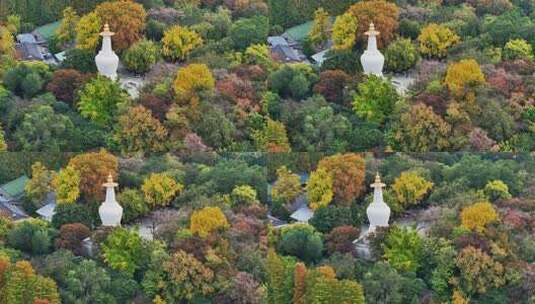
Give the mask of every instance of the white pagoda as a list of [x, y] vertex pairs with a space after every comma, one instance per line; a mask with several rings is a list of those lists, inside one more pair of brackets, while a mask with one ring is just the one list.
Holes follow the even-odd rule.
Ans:
[[379, 32], [375, 30], [373, 22], [370, 25], [369, 30], [364, 34], [368, 36], [368, 44], [366, 49], [361, 57], [361, 62], [365, 75], [375, 75], [380, 77], [384, 76], [382, 72], [384, 64], [385, 59], [382, 53], [378, 50], [377, 45], [377, 40], [376, 36], [378, 36]]
[[120, 226], [123, 212], [123, 208], [117, 203], [115, 196], [115, 189], [113, 189], [119, 185], [113, 181], [113, 176], [110, 174], [106, 183], [102, 185], [106, 188], [106, 198], [99, 208], [99, 215], [103, 226]]
[[373, 202], [368, 206], [367, 210], [367, 214], [370, 225], [368, 230], [368, 234], [374, 232], [377, 227], [388, 227], [388, 224], [391, 211], [387, 204], [384, 202], [382, 189], [386, 186], [381, 180], [378, 173], [376, 174], [375, 181], [371, 186], [374, 190]]
[[107, 77], [113, 80], [117, 79], [117, 71], [119, 63], [119, 57], [115, 53], [112, 48], [112, 43], [111, 38], [115, 33], [111, 32], [108, 24], [106, 23], [104, 27], [104, 31], [100, 34], [103, 38], [102, 43], [102, 47], [95, 59], [96, 64], [99, 74]]

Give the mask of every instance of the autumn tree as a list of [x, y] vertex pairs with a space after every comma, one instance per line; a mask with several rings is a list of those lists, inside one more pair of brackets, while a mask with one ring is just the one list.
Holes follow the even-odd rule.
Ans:
[[273, 120], [268, 118], [265, 124], [262, 129], [258, 130], [253, 130], [252, 136], [256, 146], [258, 150], [266, 152], [289, 152], [291, 149], [287, 135], [286, 129], [285, 125], [281, 122]]
[[421, 103], [412, 106], [410, 110], [402, 114], [399, 123], [392, 132], [391, 142], [396, 150], [417, 152], [438, 151], [446, 149], [450, 144], [448, 140], [451, 127], [439, 116], [435, 113], [431, 107]]
[[10, 57], [14, 56], [15, 52], [15, 42], [11, 33], [6, 27], [2, 26], [0, 26], [0, 43], [0, 55], [4, 55]]
[[226, 229], [230, 226], [224, 214], [219, 207], [206, 207], [199, 210], [194, 211], [190, 219], [190, 228], [191, 232], [195, 233], [204, 238], [214, 232]]
[[355, 251], [355, 246], [353, 242], [359, 237], [359, 229], [355, 227], [348, 225], [345, 225], [336, 227], [332, 230], [325, 236], [326, 248], [329, 254], [334, 254], [335, 252], [346, 253], [351, 253]]
[[92, 12], [81, 17], [79, 21], [76, 26], [76, 47], [82, 49], [86, 50], [95, 51], [99, 44], [100, 40], [99, 34], [102, 29], [102, 21], [96, 13]]
[[294, 284], [294, 277], [295, 261], [286, 257], [279, 256], [273, 249], [269, 249], [267, 255], [266, 263], [267, 277], [267, 287], [268, 291], [267, 296], [267, 303], [271, 304], [286, 303], [292, 303]]
[[168, 277], [168, 288], [170, 292], [166, 292], [166, 298], [169, 302], [169, 303], [185, 301], [190, 301], [197, 296], [207, 296], [211, 294], [215, 291], [214, 285], [215, 275], [211, 269], [204, 265], [192, 255], [181, 250], [179, 250], [173, 254], [169, 260], [164, 262], [162, 266]]
[[332, 34], [331, 38], [333, 42], [333, 48], [336, 50], [345, 50], [352, 49], [356, 42], [357, 38], [358, 24], [358, 20], [355, 16], [348, 12], [346, 12], [336, 18], [332, 28]]
[[503, 50], [503, 55], [504, 59], [509, 60], [523, 59], [526, 60], [533, 61], [534, 59], [533, 47], [526, 40], [522, 39], [512, 39], [507, 42]]
[[96, 6], [95, 11], [94, 11], [103, 24], [109, 24], [110, 28], [116, 34], [112, 37], [114, 48], [120, 52], [124, 51], [142, 37], [145, 24], [146, 13], [142, 5], [130, 0], [121, 0], [119, 1], [104, 2]]
[[165, 206], [169, 205], [176, 195], [182, 191], [184, 187], [182, 184], [176, 182], [173, 177], [165, 173], [153, 173], [144, 181], [142, 186], [142, 190], [144, 194], [145, 202], [152, 208], [159, 206]]
[[392, 189], [397, 200], [402, 206], [407, 207], [411, 205], [418, 205], [421, 201], [433, 186], [433, 183], [428, 181], [415, 171], [406, 171], [401, 173], [399, 177], [395, 179]]
[[56, 200], [58, 204], [75, 203], [79, 197], [80, 193], [80, 186], [81, 178], [79, 172], [75, 168], [71, 166], [67, 166], [58, 173], [54, 177], [52, 181], [52, 186], [56, 195]]
[[105, 126], [110, 123], [119, 105], [126, 104], [128, 100], [128, 95], [120, 86], [118, 82], [115, 82], [104, 76], [98, 76], [89, 82], [80, 90], [79, 95], [78, 108], [82, 116], [91, 120], [100, 125]]
[[126, 154], [147, 153], [153, 153], [160, 152], [165, 150], [165, 143], [167, 136], [167, 130], [160, 122], [160, 121], [153, 117], [151, 111], [142, 106], [137, 106], [131, 108], [124, 114], [119, 117], [116, 131], [115, 132], [114, 138], [121, 148], [122, 153]]
[[273, 200], [285, 204], [292, 203], [302, 192], [301, 182], [299, 175], [295, 174], [284, 166], [277, 169], [277, 179], [272, 188], [271, 193]]
[[131, 276], [143, 265], [147, 256], [147, 249], [144, 241], [136, 230], [132, 230], [123, 228], [118, 228], [111, 233], [101, 245], [102, 255], [106, 263], [112, 268], [126, 273]]
[[7, 151], [7, 145], [5, 139], [5, 134], [2, 126], [0, 123], [0, 152], [4, 152]]
[[294, 273], [294, 277], [293, 300], [292, 304], [305, 304], [305, 297], [304, 299], [306, 288], [305, 282], [307, 271], [307, 269], [304, 263], [296, 263]]
[[162, 50], [162, 54], [167, 58], [172, 61], [182, 61], [186, 60], [191, 52], [203, 44], [203, 40], [200, 35], [196, 32], [186, 27], [183, 27], [179, 25], [175, 25], [165, 31], [162, 41], [163, 46]]
[[459, 284], [459, 286], [469, 294], [483, 294], [492, 288], [499, 288], [505, 284], [505, 269], [503, 265], [481, 250], [481, 249], [468, 246], [463, 249], [456, 258], [456, 264], [459, 269], [461, 274]]
[[418, 37], [419, 47], [420, 52], [425, 56], [433, 58], [443, 58], [447, 56], [449, 48], [459, 43], [460, 39], [458, 35], [454, 32], [445, 26], [434, 23], [431, 23], [422, 29]]
[[72, 251], [74, 254], [79, 255], [83, 254], [82, 241], [90, 236], [91, 232], [88, 227], [83, 224], [79, 223], [75, 223], [71, 224], [66, 224], [60, 227], [59, 237], [55, 241], [55, 247], [59, 249], [60, 248], [66, 249]]
[[353, 99], [353, 108], [357, 115], [367, 120], [381, 124], [384, 123], [388, 116], [393, 112], [395, 105], [400, 98], [395, 88], [391, 83], [392, 82], [371, 74], [365, 82], [361, 82], [358, 86], [358, 92]]
[[86, 200], [95, 202], [103, 200], [105, 192], [102, 185], [106, 182], [109, 174], [111, 174], [116, 179], [118, 170], [118, 162], [117, 158], [102, 148], [99, 152], [90, 152], [77, 155], [70, 160], [68, 165], [70, 166], [80, 174], [80, 191]]
[[328, 206], [331, 202], [334, 196], [333, 189], [333, 177], [324, 168], [319, 168], [311, 174], [308, 182], [306, 187], [309, 206], [314, 210], [319, 208]]
[[501, 200], [501, 199], [506, 200], [512, 198], [512, 196], [509, 192], [509, 187], [503, 181], [499, 180], [493, 180], [488, 182], [485, 186], [483, 190], [486, 196], [492, 201]]
[[482, 201], [484, 202], [478, 202], [474, 204], [463, 209], [460, 214], [461, 222], [462, 227], [478, 232], [484, 232], [487, 225], [497, 221], [498, 219], [498, 215], [495, 209], [491, 203]]
[[315, 85], [313, 89], [315, 93], [321, 94], [327, 101], [339, 104], [344, 104], [344, 90], [346, 90], [346, 86], [351, 82], [351, 78], [348, 74], [341, 70], [327, 70], [320, 73], [320, 78], [319, 82]]
[[174, 91], [179, 98], [183, 100], [188, 101], [197, 94], [202, 91], [211, 91], [215, 86], [215, 81], [211, 72], [205, 64], [191, 64], [180, 69], [179, 70], [174, 81]]
[[57, 38], [59, 42], [63, 44], [72, 42], [76, 37], [76, 27], [80, 18], [75, 10], [71, 7], [68, 7], [63, 10], [63, 18], [59, 27], [56, 31]]
[[[60, 304], [60, 298], [56, 283], [52, 279], [36, 274], [30, 262], [22, 260], [12, 264], [7, 261], [7, 270], [4, 276], [5, 279], [0, 286], [0, 303], [33, 303], [35, 299], [45, 300], [51, 304]], [[0, 257], [0, 264], [4, 260]]]
[[253, 205], [258, 203], [257, 193], [255, 189], [252, 187], [248, 185], [239, 185], [241, 186], [237, 186], [232, 190], [231, 195], [233, 206], [248, 206]]
[[315, 11], [314, 16], [313, 24], [311, 29], [308, 35], [308, 38], [311, 43], [316, 46], [320, 46], [324, 44], [328, 40], [328, 36], [330, 28], [330, 22], [328, 13], [322, 8], [320, 8]]
[[76, 92], [85, 84], [88, 78], [87, 76], [74, 69], [60, 69], [55, 71], [50, 82], [48, 84], [46, 88], [48, 92], [49, 91], [59, 100], [63, 101], [69, 104], [73, 104], [76, 96]]
[[31, 202], [34, 207], [39, 207], [43, 202], [46, 197], [51, 190], [51, 185], [52, 174], [41, 162], [37, 162], [32, 165], [32, 174], [31, 178], [25, 186], [25, 192], [26, 198]]
[[370, 23], [374, 23], [376, 29], [380, 29], [380, 34], [377, 38], [378, 46], [383, 47], [387, 45], [393, 38], [398, 28], [398, 24], [399, 8], [393, 3], [382, 0], [374, 0], [370, 1], [360, 1], [350, 7], [348, 13], [352, 14], [358, 21], [358, 27], [357, 35], [358, 39], [364, 41], [366, 37], [364, 33], [369, 29]]
[[338, 154], [323, 158], [318, 164], [318, 169], [323, 169], [333, 177], [333, 188], [335, 200], [345, 205], [349, 205], [353, 200], [361, 195], [364, 191], [364, 186], [365, 164], [364, 159], [359, 154], [352, 153]]
[[485, 78], [478, 63], [473, 59], [463, 59], [461, 61], [449, 64], [448, 67], [445, 79], [445, 83], [449, 90], [456, 96], [463, 96], [466, 90], [473, 88], [477, 86], [485, 83]]

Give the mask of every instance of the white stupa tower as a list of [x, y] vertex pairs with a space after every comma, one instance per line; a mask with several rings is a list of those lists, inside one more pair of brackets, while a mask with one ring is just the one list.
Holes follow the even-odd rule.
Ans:
[[104, 31], [100, 34], [103, 38], [102, 47], [98, 54], [95, 58], [96, 65], [98, 69], [99, 74], [107, 77], [113, 80], [117, 79], [117, 71], [119, 63], [119, 58], [115, 53], [112, 48], [112, 43], [111, 38], [115, 33], [111, 32], [108, 24], [106, 23], [104, 27]]
[[115, 196], [115, 189], [113, 189], [119, 185], [113, 181], [113, 176], [110, 174], [106, 183], [102, 185], [106, 188], [106, 198], [99, 208], [99, 215], [103, 226], [120, 226], [123, 212], [123, 208], [117, 203]]
[[368, 206], [367, 210], [367, 214], [370, 225], [369, 228], [368, 233], [371, 233], [375, 231], [376, 227], [388, 227], [388, 224], [391, 211], [387, 204], [383, 201], [383, 194], [382, 190], [386, 185], [382, 183], [378, 173], [376, 174], [375, 181], [371, 186], [374, 190], [373, 202]]
[[368, 75], [372, 74], [380, 77], [384, 76], [382, 72], [384, 64], [385, 59], [382, 53], [378, 50], [377, 45], [377, 40], [376, 36], [378, 36], [379, 32], [375, 30], [373, 22], [370, 25], [369, 30], [364, 34], [368, 36], [368, 44], [366, 49], [361, 57], [361, 63], [365, 74]]

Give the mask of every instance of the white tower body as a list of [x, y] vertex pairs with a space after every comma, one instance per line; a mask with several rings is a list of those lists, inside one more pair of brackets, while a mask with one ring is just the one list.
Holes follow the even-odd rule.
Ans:
[[112, 48], [112, 43], [111, 38], [115, 33], [111, 32], [108, 24], [105, 24], [104, 31], [100, 34], [103, 38], [102, 47], [95, 59], [96, 64], [99, 74], [107, 77], [113, 80], [117, 79], [117, 71], [119, 63], [119, 58], [115, 53]]
[[370, 185], [374, 189], [374, 193], [373, 202], [368, 206], [367, 210], [367, 214], [370, 224], [368, 233], [371, 233], [375, 231], [376, 227], [386, 227], [390, 224], [388, 224], [391, 211], [387, 204], [384, 202], [382, 189], [386, 186], [380, 179], [379, 174], [377, 174], [375, 180], [374, 184]]
[[385, 59], [382, 53], [378, 50], [377, 45], [377, 41], [376, 36], [379, 35], [379, 32], [375, 30], [374, 24], [371, 22], [369, 30], [365, 33], [368, 37], [368, 43], [367, 48], [361, 57], [361, 62], [365, 75], [375, 75], [380, 77], [384, 76], [382, 72], [384, 64]]
[[109, 174], [107, 182], [102, 186], [106, 187], [106, 198], [99, 208], [99, 213], [101, 221], [103, 226], [120, 226], [123, 212], [123, 208], [117, 203], [115, 196], [115, 192], [114, 188], [118, 186], [118, 184], [113, 182], [112, 174]]

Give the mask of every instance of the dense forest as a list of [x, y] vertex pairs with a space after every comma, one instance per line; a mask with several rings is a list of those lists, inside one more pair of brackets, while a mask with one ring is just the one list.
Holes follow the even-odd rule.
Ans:
[[[176, 304], [362, 304], [534, 304], [535, 296], [535, 0], [135, 0], [0, 0], [0, 304], [112, 304], [117, 303]], [[375, 30], [379, 32], [376, 43], [385, 60], [382, 75], [366, 72], [360, 57], [374, 46]], [[121, 208], [118, 225], [108, 225], [99, 209], [115, 199]], [[386, 224], [375, 227], [368, 209], [380, 203]], [[101, 52], [120, 60], [118, 71], [102, 69]]]
[[[56, 191], [58, 206], [50, 223], [39, 219], [14, 222], [0, 215], [0, 303], [172, 303], [530, 303], [534, 300], [535, 248], [533, 212], [535, 200], [535, 159], [527, 154], [449, 154], [445, 153], [372, 155], [368, 154], [219, 154], [212, 153], [177, 156], [169, 155], [146, 158], [118, 158], [103, 150], [98, 152], [56, 156], [3, 154], [0, 158], [8, 180], [29, 173], [24, 204], [27, 210], [36, 209], [48, 191]], [[378, 172], [387, 186], [383, 197], [392, 210], [391, 225], [370, 235], [371, 257], [361, 257], [353, 243], [367, 226], [365, 210], [373, 194], [369, 186]], [[120, 182], [117, 197], [124, 209], [123, 228], [102, 227], [95, 209], [104, 198], [103, 182], [109, 172]], [[289, 209], [297, 198], [304, 195], [314, 212], [310, 222], [275, 225], [271, 219], [288, 220]], [[94, 243], [92, 253], [87, 253], [84, 239], [90, 235]], [[149, 226], [151, 238], [141, 228]], [[304, 186], [302, 174], [310, 175]]]
[[[7, 149], [13, 151], [85, 151], [102, 147], [125, 155], [173, 152], [195, 149], [215, 151], [313, 152], [382, 151], [424, 152], [429, 151], [531, 151], [535, 148], [534, 71], [535, 17], [533, 1], [360, 1], [247, 1], [121, 1], [96, 3], [60, 1], [49, 5], [30, 4], [44, 20], [26, 16], [32, 12], [23, 8], [24, 1], [6, 5], [2, 31], [0, 102], [0, 120]], [[50, 20], [58, 17], [62, 22], [47, 40], [51, 53], [66, 51], [66, 58], [58, 66], [20, 60], [13, 36]], [[141, 84], [136, 95], [127, 94], [123, 85], [96, 75], [94, 57], [100, 47], [99, 35], [105, 22], [116, 32], [112, 42], [121, 59], [120, 77], [139, 77]], [[379, 48], [386, 58], [384, 78], [363, 75], [359, 59], [366, 46], [365, 32], [372, 20], [379, 33]], [[303, 56], [291, 62], [281, 59], [276, 47], [270, 46], [267, 37], [283, 34]], [[325, 61], [314, 65], [310, 55], [325, 50]], [[401, 90], [397, 83], [400, 78], [408, 82]], [[55, 10], [55, 17], [48, 18], [45, 10]]]

